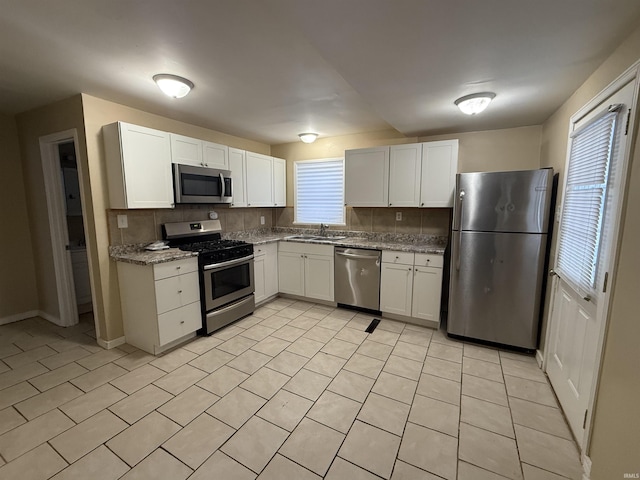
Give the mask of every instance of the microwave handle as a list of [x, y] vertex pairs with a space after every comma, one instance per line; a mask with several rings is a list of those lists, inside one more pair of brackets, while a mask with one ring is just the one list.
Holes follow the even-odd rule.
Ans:
[[221, 172], [219, 175], [221, 183], [221, 200], [223, 200], [223, 198], [225, 195], [226, 191], [226, 187], [223, 174]]

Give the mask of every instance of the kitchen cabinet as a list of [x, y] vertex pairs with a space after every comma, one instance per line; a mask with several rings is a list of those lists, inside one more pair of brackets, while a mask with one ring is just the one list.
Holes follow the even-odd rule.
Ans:
[[372, 148], [351, 150], [345, 151], [345, 205], [353, 207], [387, 207], [389, 203], [389, 146]]
[[286, 204], [286, 160], [277, 158], [273, 157], [273, 205], [279, 207], [284, 207]]
[[280, 242], [278, 252], [278, 268], [279, 288], [280, 292], [318, 300], [334, 302], [334, 257], [333, 246], [290, 242]]
[[389, 174], [389, 206], [400, 207], [419, 207], [420, 199], [421, 192], [420, 188], [421, 180], [422, 156], [423, 144], [407, 144], [405, 145], [396, 145], [390, 147]]
[[256, 305], [278, 294], [278, 250], [277, 243], [271, 243], [254, 247], [254, 269], [255, 291], [254, 293]]
[[453, 197], [455, 186], [455, 181], [458, 165], [458, 139], [444, 141], [430, 142], [423, 143], [420, 198], [420, 206], [434, 208], [449, 207], [453, 207]]
[[105, 149], [110, 208], [115, 209], [160, 208], [172, 208], [174, 203], [171, 162], [171, 145], [169, 133], [121, 122], [103, 126], [103, 137]]
[[406, 320], [423, 325], [435, 327], [439, 326], [443, 259], [442, 255], [414, 253], [388, 251], [383, 251], [382, 255], [380, 309], [383, 313], [399, 316]]
[[246, 151], [234, 148], [229, 148], [229, 170], [231, 171], [232, 185], [232, 194], [233, 200], [229, 207], [247, 207], [246, 174]]
[[172, 162], [175, 163], [228, 170], [229, 166], [228, 153], [229, 147], [222, 145], [193, 138], [171, 133], [171, 150]]
[[140, 265], [122, 262], [118, 262], [118, 275], [125, 336], [127, 343], [153, 354], [159, 353], [192, 336], [202, 327], [202, 321], [197, 264], [196, 257], [151, 265]]
[[286, 202], [286, 164], [285, 160], [276, 158], [261, 154], [250, 152], [246, 152], [246, 174], [247, 206], [252, 207], [262, 207], [285, 206]]

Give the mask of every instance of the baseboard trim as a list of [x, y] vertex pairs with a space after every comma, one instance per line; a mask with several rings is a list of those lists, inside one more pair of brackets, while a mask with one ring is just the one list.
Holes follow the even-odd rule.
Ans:
[[60, 319], [52, 315], [42, 311], [38, 311], [36, 315], [56, 325], [64, 327], [69, 326], [67, 325], [62, 325], [62, 323]]
[[16, 322], [30, 318], [32, 318], [40, 315], [40, 312], [37, 310], [28, 311], [16, 314], [10, 315], [6, 317], [0, 318], [0, 325], [3, 325]]
[[117, 347], [126, 343], [126, 340], [124, 336], [111, 340], [104, 340], [100, 338], [96, 339], [97, 343], [103, 348], [108, 350]]

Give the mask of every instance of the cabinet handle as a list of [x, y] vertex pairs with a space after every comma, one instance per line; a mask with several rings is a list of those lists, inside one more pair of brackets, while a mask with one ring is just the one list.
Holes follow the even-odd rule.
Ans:
[[176, 269], [179, 270], [181, 269], [181, 266], [177, 266]]
[[183, 324], [186, 322], [183, 320], [179, 322], [181, 323], [179, 324]]

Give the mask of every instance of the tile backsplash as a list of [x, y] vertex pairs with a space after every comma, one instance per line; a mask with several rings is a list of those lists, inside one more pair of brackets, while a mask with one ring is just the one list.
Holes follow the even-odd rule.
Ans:
[[[161, 224], [172, 222], [206, 220], [210, 211], [217, 212], [221, 223], [222, 231], [227, 233], [274, 227], [314, 228], [319, 225], [302, 225], [293, 223], [294, 213], [293, 207], [275, 208], [231, 208], [225, 205], [179, 205], [172, 209], [128, 210], [108, 210], [110, 245], [123, 245], [145, 243], [162, 239]], [[329, 229], [381, 233], [423, 234], [445, 236], [449, 235], [451, 216], [451, 209], [387, 208], [358, 208], [346, 207], [346, 225], [331, 227]], [[119, 214], [127, 215], [128, 228], [118, 229], [117, 218]], [[402, 212], [402, 220], [396, 220], [396, 212]], [[260, 222], [260, 216], [264, 216], [264, 226]]]

